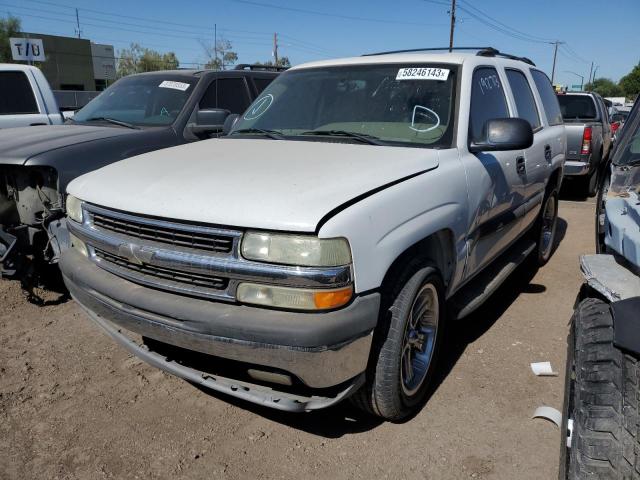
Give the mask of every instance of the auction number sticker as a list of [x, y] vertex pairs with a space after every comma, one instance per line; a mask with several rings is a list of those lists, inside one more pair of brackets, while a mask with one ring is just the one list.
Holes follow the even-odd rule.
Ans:
[[169, 81], [165, 80], [158, 86], [161, 88], [168, 88], [182, 91], [186, 91], [190, 86], [190, 84], [188, 83], [173, 81]]
[[446, 81], [448, 78], [450, 69], [415, 67], [409, 68], [400, 68], [397, 74], [396, 80], [435, 80]]

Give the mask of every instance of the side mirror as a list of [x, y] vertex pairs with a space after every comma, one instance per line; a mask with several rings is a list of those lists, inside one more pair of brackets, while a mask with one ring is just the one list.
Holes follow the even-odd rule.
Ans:
[[230, 114], [225, 120], [222, 131], [222, 134], [225, 136], [229, 134], [233, 128], [240, 118], [240, 114]]
[[190, 126], [191, 131], [197, 136], [218, 133], [222, 130], [226, 118], [230, 115], [230, 111], [225, 109], [201, 109], [196, 112], [196, 123]]
[[487, 151], [499, 151], [520, 150], [528, 148], [533, 144], [533, 132], [530, 123], [526, 120], [518, 118], [500, 118], [488, 120], [484, 126], [482, 138], [479, 141], [473, 142], [469, 145], [469, 151], [473, 153]]

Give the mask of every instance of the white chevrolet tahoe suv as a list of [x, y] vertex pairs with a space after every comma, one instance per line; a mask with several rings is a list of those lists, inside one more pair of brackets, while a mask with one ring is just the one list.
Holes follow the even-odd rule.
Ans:
[[80, 177], [68, 185], [68, 225], [73, 245], [61, 255], [61, 269], [71, 294], [92, 319], [129, 350], [153, 365], [198, 384], [256, 403], [292, 412], [324, 408], [352, 395], [357, 406], [386, 419], [399, 420], [417, 410], [425, 398], [443, 342], [443, 327], [479, 307], [522, 261], [530, 255], [542, 265], [552, 254], [566, 142], [559, 106], [548, 78], [529, 61], [487, 49], [462, 53], [422, 51], [396, 52], [305, 64], [288, 70], [270, 84], [242, 116], [230, 117], [225, 125], [228, 136], [136, 156]]

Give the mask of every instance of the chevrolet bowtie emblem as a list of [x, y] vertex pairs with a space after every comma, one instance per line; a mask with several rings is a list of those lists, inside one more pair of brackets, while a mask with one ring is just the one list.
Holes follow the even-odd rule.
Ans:
[[125, 243], [119, 245], [118, 252], [120, 256], [126, 259], [130, 262], [139, 265], [143, 265], [150, 262], [154, 255], [152, 251], [148, 251], [139, 246], [133, 244]]

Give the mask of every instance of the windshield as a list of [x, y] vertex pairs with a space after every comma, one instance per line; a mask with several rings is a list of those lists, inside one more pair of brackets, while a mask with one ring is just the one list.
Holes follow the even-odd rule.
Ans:
[[319, 140], [331, 136], [340, 136], [346, 141], [375, 139], [376, 144], [396, 144], [415, 146], [450, 148], [453, 136], [454, 100], [457, 71], [458, 66], [427, 64], [374, 64], [293, 70], [279, 76], [248, 109], [235, 126], [231, 135], [244, 133], [258, 135], [266, 131], [279, 134], [290, 139], [314, 138]]
[[566, 121], [582, 119], [596, 119], [598, 115], [595, 103], [591, 97], [587, 95], [558, 95], [558, 99], [560, 106], [563, 118]]
[[110, 119], [141, 126], [168, 125], [172, 124], [182, 109], [192, 91], [198, 79], [187, 76], [154, 74], [127, 77], [118, 81], [90, 102], [75, 114], [74, 121], [79, 122], [88, 122], [93, 120]]

